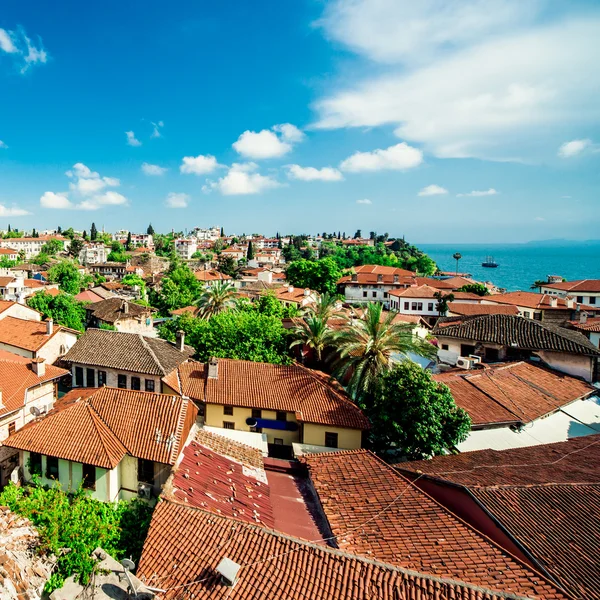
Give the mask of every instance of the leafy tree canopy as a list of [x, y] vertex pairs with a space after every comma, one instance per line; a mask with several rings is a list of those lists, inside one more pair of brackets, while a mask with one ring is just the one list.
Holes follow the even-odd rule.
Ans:
[[66, 260], [54, 264], [48, 271], [48, 280], [59, 285], [60, 290], [70, 294], [78, 294], [81, 286], [81, 277], [77, 267], [73, 262]]
[[64, 242], [56, 239], [50, 239], [41, 247], [41, 252], [50, 256], [54, 256], [60, 252], [64, 251]]
[[173, 310], [194, 304], [198, 299], [202, 290], [202, 285], [196, 278], [194, 274], [187, 265], [174, 261], [171, 264], [166, 276], [161, 280], [161, 288], [158, 293], [153, 292], [150, 299], [151, 305], [159, 309], [162, 314], [167, 315]]
[[396, 366], [380, 379], [372, 396], [363, 408], [370, 419], [372, 426], [370, 436], [374, 449], [380, 453], [394, 449], [411, 459], [419, 459], [441, 454], [467, 438], [471, 427], [470, 416], [462, 409], [457, 407], [448, 387], [433, 380], [430, 373], [411, 361], [407, 360]]
[[460, 292], [465, 292], [475, 294], [481, 296], [486, 296], [491, 294], [488, 289], [484, 284], [480, 283], [475, 283], [471, 284], [467, 284], [456, 290]]
[[331, 256], [317, 261], [313, 261], [302, 259], [291, 263], [286, 270], [286, 277], [290, 284], [296, 287], [309, 288], [320, 293], [336, 294], [336, 284], [342, 275], [342, 271], [336, 261]]
[[43, 318], [52, 318], [57, 324], [77, 330], [84, 331], [84, 324], [86, 315], [85, 304], [74, 299], [74, 297], [64, 293], [61, 293], [56, 296], [52, 296], [45, 291], [40, 291], [27, 298], [27, 305], [43, 314]]

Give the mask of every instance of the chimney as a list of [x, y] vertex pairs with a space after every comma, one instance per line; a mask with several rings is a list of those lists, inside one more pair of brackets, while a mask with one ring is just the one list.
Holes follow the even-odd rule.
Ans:
[[351, 278], [351, 279], [353, 282], [357, 282], [358, 278], [357, 274], [356, 273], [352, 273]]
[[398, 274], [394, 274], [393, 277], [393, 282], [394, 284], [398, 284], [399, 282], [399, 276]]
[[554, 297], [551, 297], [550, 300], [550, 305], [552, 308], [556, 308], [558, 305], [558, 299]]
[[185, 335], [185, 331], [179, 330], [176, 334], [176, 345], [177, 349], [181, 352], [183, 352], [184, 348]]
[[33, 358], [31, 362], [32, 371], [39, 377], [43, 377], [45, 374], [45, 358]]
[[293, 293], [294, 291], [294, 287], [292, 286], [288, 286], [288, 293]]
[[208, 378], [211, 379], [218, 379], [218, 359], [215, 357], [211, 357], [208, 364]]
[[567, 302], [567, 306], [569, 309], [573, 309], [575, 307], [575, 303], [573, 299], [574, 298], [568, 297], [566, 301]]
[[46, 333], [49, 337], [50, 336], [53, 334], [53, 320], [54, 319], [50, 318], [46, 320]]
[[129, 306], [127, 301], [123, 301], [122, 306], [122, 311], [124, 314], [128, 314], [129, 310]]
[[305, 288], [303, 293], [305, 297], [306, 297], [310, 295], [310, 290], [311, 289]]
[[587, 321], [588, 316], [586, 312], [582, 311], [581, 311], [579, 316], [579, 320], [580, 324], [584, 324], [588, 322]]

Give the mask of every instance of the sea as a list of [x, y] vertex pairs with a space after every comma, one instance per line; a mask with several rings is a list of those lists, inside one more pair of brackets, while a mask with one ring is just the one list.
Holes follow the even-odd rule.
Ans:
[[[415, 244], [422, 250], [428, 254], [437, 264], [440, 270], [454, 273], [456, 269], [456, 261], [451, 257], [458, 251], [462, 256], [458, 266], [458, 272], [471, 274], [474, 279], [480, 281], [490, 281], [497, 286], [508, 291], [529, 290], [535, 280], [546, 280], [548, 275], [558, 275], [568, 280], [591, 279], [600, 279], [600, 240], [579, 243], [559, 241], [540, 242], [521, 244]], [[485, 268], [480, 265], [490, 255], [498, 265], [498, 268]]]

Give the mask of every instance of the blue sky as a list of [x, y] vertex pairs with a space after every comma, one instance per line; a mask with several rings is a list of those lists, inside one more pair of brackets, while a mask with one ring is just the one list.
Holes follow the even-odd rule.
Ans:
[[242, 1], [61, 3], [4, 0], [0, 22], [0, 227], [75, 227], [88, 229], [92, 221], [108, 229], [144, 229], [150, 220], [158, 231], [222, 224], [228, 232], [299, 232], [374, 230], [420, 242], [513, 242], [553, 238], [598, 239], [600, 174], [600, 5], [590, 0], [428, 0]]

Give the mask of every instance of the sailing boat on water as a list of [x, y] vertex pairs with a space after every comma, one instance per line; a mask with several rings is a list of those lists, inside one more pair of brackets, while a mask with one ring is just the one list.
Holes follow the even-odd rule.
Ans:
[[493, 256], [487, 256], [485, 260], [482, 264], [481, 266], [487, 268], [496, 268], [500, 265], [495, 261]]

